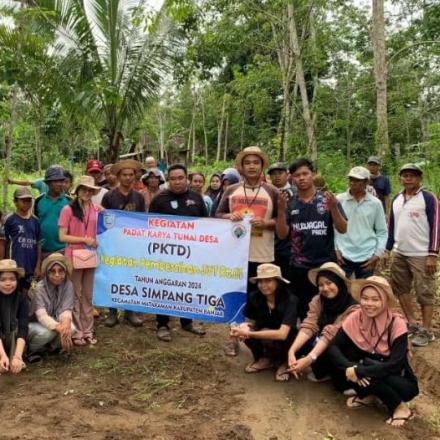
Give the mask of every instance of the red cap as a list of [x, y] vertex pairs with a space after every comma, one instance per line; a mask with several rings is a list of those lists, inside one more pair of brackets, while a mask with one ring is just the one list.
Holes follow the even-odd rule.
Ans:
[[102, 172], [104, 167], [103, 163], [101, 161], [94, 159], [87, 161], [86, 170], [87, 172], [91, 172], [95, 171]]

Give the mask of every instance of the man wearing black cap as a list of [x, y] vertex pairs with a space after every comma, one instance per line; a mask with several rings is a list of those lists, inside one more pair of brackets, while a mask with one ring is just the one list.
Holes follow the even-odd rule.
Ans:
[[[436, 294], [436, 286], [435, 275], [437, 268], [437, 260], [440, 244], [439, 204], [436, 196], [432, 193], [423, 189], [422, 184], [423, 172], [418, 165], [410, 163], [403, 166], [400, 170], [400, 178], [403, 190], [394, 198], [390, 215], [388, 240], [386, 248], [388, 252], [393, 251], [393, 255], [391, 267], [391, 283], [394, 293], [398, 298], [409, 324], [409, 335], [413, 337], [412, 344], [419, 347], [426, 346], [435, 339], [431, 326]], [[417, 300], [421, 307], [422, 317], [422, 327], [418, 324], [415, 315], [412, 298], [410, 292], [413, 284]]]
[[370, 184], [374, 187], [377, 196], [381, 201], [383, 205], [385, 214], [388, 220], [390, 213], [390, 202], [391, 186], [389, 178], [386, 176], [381, 174], [380, 170], [381, 168], [381, 159], [377, 156], [369, 156], [367, 163], [367, 167], [370, 172]]
[[42, 194], [35, 200], [34, 209], [34, 214], [39, 218], [40, 222], [42, 238], [42, 257], [44, 259], [48, 255], [54, 252], [63, 252], [66, 244], [59, 241], [59, 233], [58, 222], [61, 210], [70, 202], [69, 198], [64, 194], [63, 187], [65, 179], [63, 169], [57, 166], [51, 166], [46, 171], [44, 180], [48, 187], [48, 192]]

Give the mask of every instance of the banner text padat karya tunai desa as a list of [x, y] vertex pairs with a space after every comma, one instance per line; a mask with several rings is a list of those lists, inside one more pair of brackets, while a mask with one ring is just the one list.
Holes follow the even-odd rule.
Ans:
[[100, 263], [95, 273], [93, 301], [96, 306], [112, 307], [146, 313], [183, 317], [218, 323], [239, 322], [243, 320], [243, 310], [246, 300], [247, 270], [251, 227], [248, 220], [237, 222], [217, 219], [160, 215], [111, 210], [106, 210], [98, 215], [98, 251]]

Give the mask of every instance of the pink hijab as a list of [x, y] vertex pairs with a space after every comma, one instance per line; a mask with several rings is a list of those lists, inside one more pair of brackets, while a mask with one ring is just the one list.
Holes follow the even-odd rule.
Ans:
[[[389, 356], [391, 346], [395, 339], [408, 331], [406, 322], [400, 314], [392, 311], [389, 307], [388, 296], [384, 291], [375, 285], [365, 285], [361, 292], [367, 288], [373, 288], [381, 297], [383, 308], [380, 314], [374, 318], [368, 317], [361, 308], [351, 313], [343, 322], [342, 327], [344, 331], [358, 348], [367, 352], [384, 356]], [[392, 324], [391, 333], [389, 328]]]

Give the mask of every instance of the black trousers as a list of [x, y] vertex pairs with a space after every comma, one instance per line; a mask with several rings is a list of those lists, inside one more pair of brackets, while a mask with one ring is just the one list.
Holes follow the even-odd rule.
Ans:
[[282, 275], [284, 278], [288, 278], [288, 276], [290, 268], [290, 261], [291, 257], [288, 255], [283, 255], [277, 254], [275, 251], [275, 260], [274, 264], [278, 265], [280, 267]]
[[[168, 324], [170, 320], [170, 317], [166, 315], [156, 315], [157, 328], [164, 327], [168, 327]], [[188, 326], [188, 325], [192, 324], [193, 320], [192, 319], [184, 318], [180, 318], [180, 322], [182, 327]]]
[[288, 273], [287, 277], [291, 283], [292, 288], [294, 293], [298, 299], [298, 316], [301, 322], [306, 316], [308, 311], [308, 306], [311, 300], [318, 292], [318, 288], [312, 284], [309, 280], [307, 276], [309, 269], [297, 268], [291, 266]]
[[251, 338], [244, 340], [245, 345], [251, 350], [254, 360], [257, 361], [261, 358], [268, 358], [277, 365], [282, 363], [287, 362], [287, 358], [288, 352], [296, 336], [296, 332], [290, 332], [289, 336], [284, 341], [276, 340], [267, 340], [253, 339]]
[[403, 402], [407, 402], [411, 400], [420, 393], [416, 379], [409, 377], [398, 375], [389, 375], [382, 378], [372, 378], [370, 385], [366, 387], [362, 387], [352, 382], [346, 381], [345, 372], [339, 370], [332, 375], [335, 386], [341, 391], [351, 388], [355, 390], [360, 398], [364, 398], [370, 395], [378, 397], [385, 405], [392, 416], [397, 407]]
[[[328, 356], [326, 351], [324, 351], [311, 366], [312, 371], [317, 379], [321, 379], [328, 375], [333, 377], [334, 373], [334, 368]], [[296, 356], [298, 359], [305, 356], [313, 350], [314, 346], [314, 339], [311, 339], [299, 350]]]
[[1, 340], [5, 352], [8, 357], [11, 358], [14, 356], [16, 348], [17, 339], [17, 330], [13, 331], [3, 338]]

